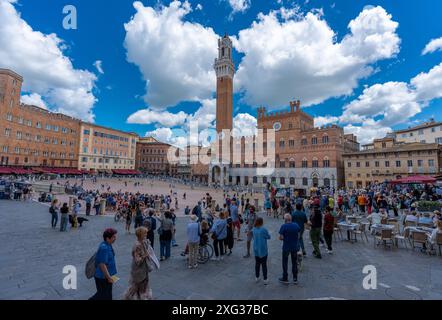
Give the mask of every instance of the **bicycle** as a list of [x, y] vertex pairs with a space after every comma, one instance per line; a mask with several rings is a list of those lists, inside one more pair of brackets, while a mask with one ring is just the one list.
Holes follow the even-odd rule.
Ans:
[[214, 250], [213, 249], [212, 245], [208, 244], [202, 245], [200, 245], [198, 251], [198, 256], [197, 260], [199, 264], [203, 264], [207, 262], [213, 255]]

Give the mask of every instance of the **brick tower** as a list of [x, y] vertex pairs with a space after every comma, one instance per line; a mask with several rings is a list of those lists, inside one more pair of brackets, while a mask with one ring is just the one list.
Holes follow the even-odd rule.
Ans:
[[217, 133], [221, 133], [223, 129], [232, 129], [233, 95], [233, 79], [235, 71], [232, 56], [232, 42], [228, 36], [224, 35], [221, 39], [218, 40], [218, 58], [216, 58], [214, 66], [217, 78], [217, 91], [216, 114], [216, 127]]

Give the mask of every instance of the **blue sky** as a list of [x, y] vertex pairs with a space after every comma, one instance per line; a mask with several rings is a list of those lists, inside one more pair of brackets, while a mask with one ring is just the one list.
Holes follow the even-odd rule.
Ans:
[[[362, 142], [381, 136], [390, 130], [402, 128], [432, 118], [442, 121], [442, 40], [434, 42], [426, 54], [421, 54], [430, 40], [442, 38], [442, 1], [312, 0], [308, 1], [272, 0], [228, 0], [176, 2], [166, 1], [141, 1], [134, 7], [134, 1], [106, 1], [0, 0], [0, 67], [13, 69], [25, 77], [23, 101], [70, 114], [103, 125], [144, 135], [148, 133], [168, 142], [181, 143], [173, 133], [182, 135], [191, 119], [200, 119], [200, 129], [213, 130], [215, 77], [211, 66], [216, 55], [216, 37], [227, 33], [234, 39], [234, 60], [236, 68], [234, 105], [236, 129], [247, 134], [252, 130], [257, 106], [262, 105], [274, 110], [287, 107], [291, 98], [300, 98], [305, 111], [315, 117], [318, 124], [336, 123], [359, 136]], [[64, 30], [62, 8], [68, 4], [76, 5], [79, 27], [75, 30]], [[101, 60], [102, 74], [93, 64]], [[14, 41], [9, 35], [13, 32], [18, 35]], [[348, 27], [353, 20], [353, 29]]]

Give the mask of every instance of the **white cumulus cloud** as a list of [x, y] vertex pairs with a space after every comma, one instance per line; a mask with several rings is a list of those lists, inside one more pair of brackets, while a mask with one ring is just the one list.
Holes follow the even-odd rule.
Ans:
[[251, 0], [228, 0], [229, 3], [232, 9], [233, 14], [234, 13], [239, 12], [244, 12], [248, 10], [250, 8], [251, 4]]
[[167, 111], [159, 111], [148, 109], [140, 110], [129, 116], [126, 122], [133, 124], [147, 124], [145, 125], [156, 123], [166, 127], [172, 127], [179, 126], [184, 124], [188, 116], [185, 112], [181, 111], [177, 113], [171, 113]]
[[92, 92], [96, 78], [94, 74], [86, 70], [75, 69], [70, 59], [63, 52], [64, 42], [54, 34], [47, 34], [34, 30], [20, 15], [14, 6], [15, 1], [7, 0], [0, 0], [0, 64], [5, 68], [11, 69], [24, 77], [23, 91], [30, 93], [32, 98], [32, 93], [40, 95], [47, 102], [49, 107], [53, 110], [61, 112], [89, 121], [93, 121], [94, 117], [92, 110], [94, 104], [97, 100]]
[[440, 38], [434, 39], [429, 42], [424, 49], [422, 53], [422, 55], [426, 55], [427, 54], [432, 53], [439, 50], [442, 51], [442, 37]]
[[321, 127], [330, 124], [334, 124], [338, 122], [339, 120], [339, 118], [334, 116], [319, 116], [314, 118], [314, 123], [315, 127]]
[[407, 123], [434, 99], [442, 98], [442, 63], [435, 66], [428, 72], [423, 72], [411, 79], [409, 83], [403, 82], [388, 82], [381, 84], [376, 84], [364, 89], [363, 93], [356, 99], [344, 107], [344, 111], [342, 115], [339, 119], [341, 123], [350, 123], [345, 127], [346, 131], [356, 134], [362, 141], [367, 142], [368, 139], [384, 137], [387, 132], [391, 131], [390, 127], [400, 124]]
[[45, 103], [40, 95], [36, 93], [32, 93], [28, 95], [22, 95], [21, 98], [21, 102], [25, 104], [30, 105], [37, 106], [44, 109], [48, 109], [46, 103]]
[[233, 126], [232, 135], [233, 137], [250, 136], [256, 135], [257, 131], [257, 119], [253, 116], [247, 113], [238, 113], [233, 119]]
[[235, 88], [245, 93], [245, 102], [254, 106], [264, 104], [274, 109], [282, 107], [295, 97], [301, 99], [304, 106], [312, 105], [321, 103], [329, 98], [350, 95], [357, 86], [360, 79], [369, 76], [373, 71], [371, 64], [381, 59], [391, 58], [399, 52], [400, 39], [396, 33], [398, 25], [382, 7], [371, 7], [363, 10], [348, 26], [350, 31], [341, 42], [336, 42], [336, 34], [320, 16], [310, 12], [301, 18], [295, 13], [293, 19], [288, 19], [287, 13], [283, 18], [283, 11], [272, 11], [268, 14], [259, 14], [258, 19], [248, 28], [240, 31], [238, 38], [234, 42], [235, 48], [244, 55], [237, 72]]
[[187, 2], [172, 1], [169, 6], [162, 6], [156, 9], [152, 7], [145, 7], [141, 2], [135, 1], [134, 6], [137, 12], [130, 21], [124, 25], [126, 32], [124, 44], [127, 51], [127, 60], [138, 66], [146, 83], [146, 89], [147, 93], [144, 98], [145, 102], [154, 109], [163, 109], [177, 104], [182, 101], [199, 101], [210, 98], [215, 89], [216, 77], [213, 68], [214, 59], [217, 55], [217, 43], [218, 37], [211, 27], [205, 27], [200, 24], [184, 21], [185, 16], [191, 12], [191, 5]]

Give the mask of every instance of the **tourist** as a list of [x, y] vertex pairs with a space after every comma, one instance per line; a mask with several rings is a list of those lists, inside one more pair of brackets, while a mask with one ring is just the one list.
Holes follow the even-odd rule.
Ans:
[[144, 227], [140, 227], [135, 230], [135, 234], [137, 239], [132, 249], [132, 260], [129, 287], [124, 295], [124, 300], [148, 300], [152, 299], [152, 294], [149, 285], [149, 272], [147, 260], [149, 257], [148, 248], [146, 248], [149, 244], [146, 238], [148, 230]]
[[284, 219], [285, 223], [281, 227], [279, 231], [279, 239], [283, 241], [282, 254], [282, 261], [283, 275], [279, 280], [281, 283], [288, 284], [288, 257], [291, 256], [292, 269], [293, 281], [293, 285], [298, 283], [297, 275], [298, 275], [297, 261], [297, 257], [299, 234], [300, 229], [297, 224], [292, 222], [292, 216], [289, 214], [285, 214]]
[[358, 204], [359, 208], [359, 212], [361, 213], [365, 213], [366, 199], [364, 195], [362, 194], [360, 194], [357, 199]]
[[63, 205], [60, 210], [61, 216], [60, 227], [60, 231], [63, 232], [67, 231], [67, 226], [69, 218], [68, 216], [69, 212], [69, 208], [67, 203], [63, 203]]
[[95, 195], [94, 203], [94, 207], [96, 211], [96, 215], [99, 215], [100, 213], [100, 200], [98, 194], [96, 197]]
[[171, 214], [172, 218], [171, 218], [173, 222], [173, 230], [171, 244], [173, 247], [177, 247], [179, 245], [176, 242], [175, 236], [176, 232], [176, 216], [173, 208], [171, 209], [170, 210]]
[[132, 223], [133, 218], [135, 213], [135, 209], [136, 208], [133, 207], [124, 209], [126, 213], [126, 222], [125, 229], [127, 234], [130, 234], [130, 227]]
[[191, 211], [188, 205], [187, 205], [184, 212], [185, 215], [189, 215]]
[[161, 226], [158, 230], [160, 237], [159, 236], [160, 242], [160, 261], [163, 261], [171, 257], [171, 243], [173, 231], [173, 225], [172, 216], [170, 212], [171, 211], [166, 211], [162, 217], [158, 219], [161, 222]]
[[141, 226], [142, 226], [143, 220], [142, 212], [139, 203], [137, 203], [134, 207], [135, 219], [135, 223], [134, 227], [135, 229]]
[[198, 218], [198, 222], [201, 222], [202, 218], [202, 212], [201, 205], [201, 201], [199, 201], [197, 205], [192, 209], [192, 214], [197, 216]]
[[305, 226], [308, 222], [307, 216], [303, 210], [303, 206], [301, 203], [297, 203], [295, 208], [296, 208], [292, 215], [292, 222], [297, 223], [300, 229], [299, 234], [299, 244], [302, 251], [303, 256], [306, 256], [306, 252], [303, 239], [303, 235], [305, 230]]
[[213, 244], [215, 253], [215, 257], [214, 260], [222, 260], [224, 255], [224, 239], [226, 239], [227, 235], [227, 225], [226, 216], [225, 212], [221, 212], [219, 215], [219, 219], [215, 220], [213, 225], [210, 231], [212, 234]]
[[228, 249], [229, 251], [227, 254], [228, 256], [232, 254], [232, 250], [234, 245], [234, 227], [232, 218], [231, 218], [226, 210], [225, 211], [225, 215], [227, 218], [226, 223], [227, 221], [227, 236], [225, 240], [225, 243], [226, 253]]
[[[241, 225], [240, 218], [237, 205], [235, 200], [234, 199], [231, 203], [230, 208], [230, 216], [232, 219], [232, 221], [234, 229], [237, 229], [237, 241], [242, 241], [241, 237], [240, 239]], [[227, 206], [228, 208], [228, 203]]]
[[248, 212], [246, 224], [247, 224], [246, 228], [247, 240], [246, 244], [247, 252], [244, 258], [249, 258], [250, 256], [250, 250], [252, 238], [253, 237], [252, 230], [254, 227], [257, 216], [256, 215], [254, 206], [249, 206], [248, 208]]
[[72, 219], [74, 224], [73, 225], [74, 228], [77, 228], [78, 226], [78, 216], [80, 212], [81, 208], [81, 205], [77, 199], [74, 199], [73, 208], [73, 212]]
[[86, 215], [89, 216], [90, 214], [92, 203], [92, 198], [90, 194], [88, 193], [85, 199], [86, 205]]
[[267, 198], [265, 200], [265, 207], [268, 218], [269, 217], [271, 216], [272, 205], [270, 200], [271, 199]]
[[117, 230], [109, 228], [104, 231], [103, 236], [103, 242], [100, 244], [96, 254], [95, 265], [96, 263], [96, 269], [94, 277], [97, 291], [95, 295], [90, 298], [90, 300], [112, 300], [112, 289], [114, 281], [113, 275], [114, 277], [117, 273], [115, 258], [115, 254], [112, 245], [116, 240]]
[[147, 238], [149, 241], [153, 249], [154, 247], [155, 237], [156, 223], [156, 219], [154, 216], [154, 212], [153, 210], [149, 210], [148, 215], [149, 216], [145, 218], [143, 222], [143, 226], [147, 228], [148, 230]]
[[317, 258], [321, 259], [322, 258], [319, 246], [320, 239], [321, 235], [322, 223], [322, 214], [319, 208], [318, 209], [317, 207], [313, 209], [313, 213], [310, 218], [309, 225], [311, 226], [310, 235], [311, 240], [314, 248], [313, 255]]
[[198, 222], [197, 221], [197, 216], [191, 214], [190, 219], [191, 221], [188, 223], [187, 228], [188, 251], [189, 252], [188, 267], [189, 269], [196, 268], [197, 268], [198, 264], [197, 264], [199, 244], [200, 244], [200, 226]]
[[253, 246], [255, 258], [255, 270], [256, 282], [258, 282], [260, 278], [260, 269], [262, 266], [262, 270], [264, 283], [266, 286], [268, 283], [267, 270], [267, 266], [268, 250], [267, 241], [271, 238], [269, 233], [267, 229], [263, 227], [264, 222], [262, 217], [258, 217], [254, 223], [254, 226], [251, 232], [253, 240]]
[[51, 225], [53, 229], [55, 229], [58, 221], [58, 215], [59, 211], [58, 204], [58, 200], [56, 199], [54, 199], [51, 204], [49, 211], [51, 214]]
[[436, 227], [432, 232], [429, 241], [432, 246], [434, 246], [436, 244], [437, 240], [437, 235], [442, 233], [442, 221], [438, 221]]
[[274, 198], [272, 199], [272, 203], [273, 217], [275, 218], [279, 218], [278, 207], [279, 209], [279, 204], [276, 198]]
[[324, 221], [323, 232], [326, 244], [327, 244], [326, 252], [330, 254], [334, 253], [333, 252], [332, 247], [332, 239], [334, 227], [334, 218], [332, 214], [331, 213], [332, 209], [329, 207], [325, 209]]
[[441, 216], [441, 212], [437, 210], [436, 209], [433, 213], [433, 223], [436, 227], [438, 221], [442, 221]]

